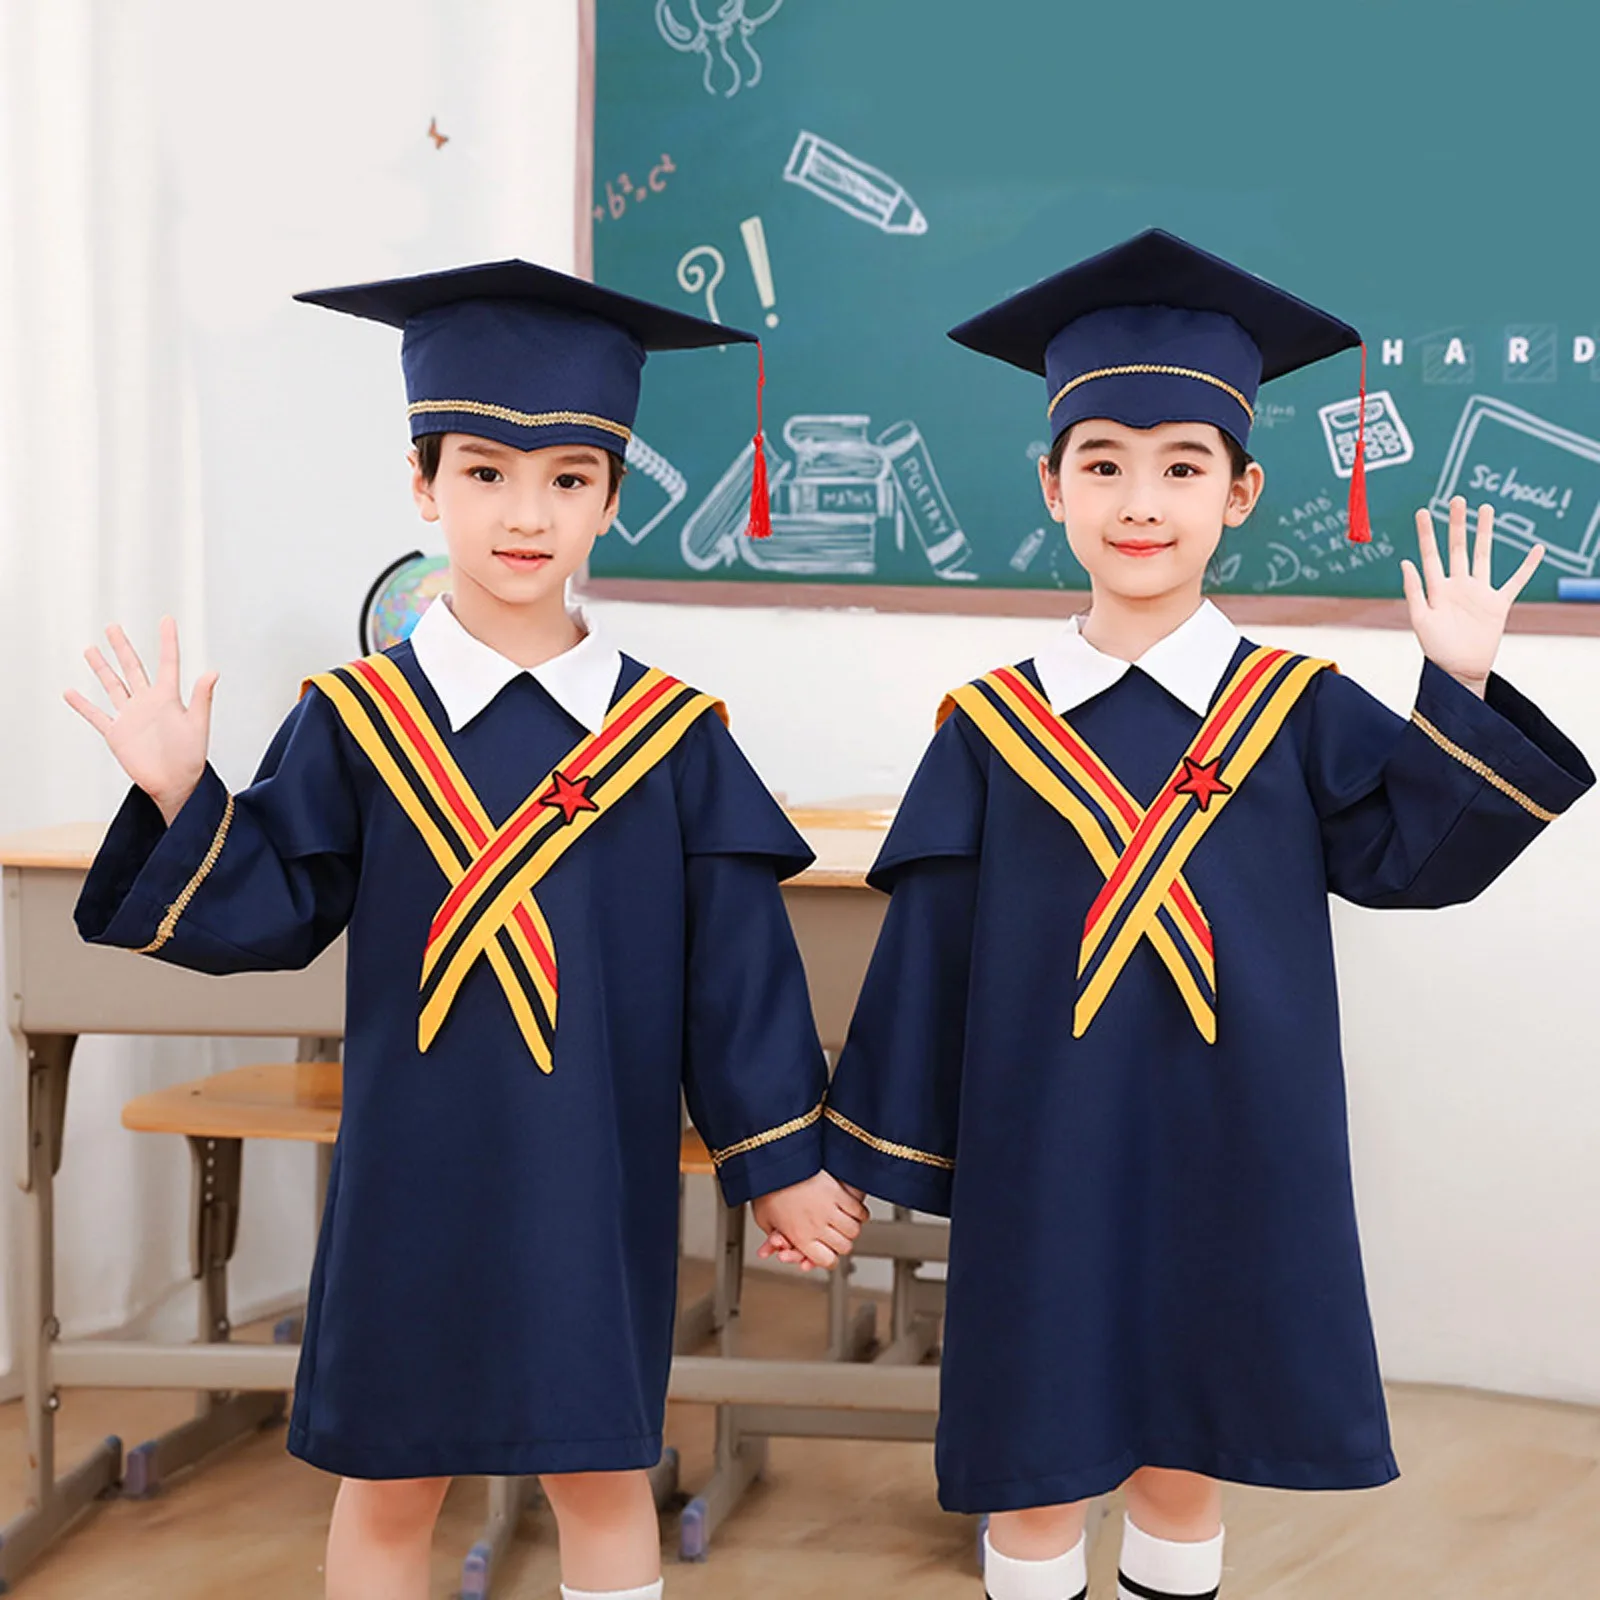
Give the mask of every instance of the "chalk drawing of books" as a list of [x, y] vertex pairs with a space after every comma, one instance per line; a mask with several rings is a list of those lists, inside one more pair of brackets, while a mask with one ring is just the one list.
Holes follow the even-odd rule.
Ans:
[[919, 430], [913, 422], [899, 422], [872, 439], [870, 416], [850, 414], [798, 414], [785, 422], [782, 437], [793, 458], [784, 458], [766, 442], [772, 536], [756, 541], [745, 536], [754, 460], [754, 444], [747, 445], [684, 525], [680, 545], [687, 566], [708, 572], [740, 561], [760, 571], [820, 577], [865, 577], [877, 572], [879, 539], [890, 538], [905, 549], [909, 532], [938, 578], [956, 582], [976, 579], [964, 566], [972, 550], [955, 517]]
[[[683, 474], [636, 434], [629, 439], [625, 459], [630, 472], [623, 499], [630, 513], [626, 525], [620, 513], [611, 526], [630, 545], [639, 545], [683, 500], [687, 492], [687, 482]], [[654, 503], [656, 507], [646, 520], [636, 520], [635, 514], [637, 507]]]
[[783, 173], [784, 180], [804, 188], [834, 206], [891, 234], [922, 235], [928, 231], [928, 220], [897, 181], [812, 132], [801, 131]]
[[1524, 549], [1543, 543], [1551, 564], [1570, 573], [1592, 577], [1600, 563], [1600, 443], [1491, 396], [1475, 394], [1468, 398], [1452, 439], [1429, 508], [1437, 522], [1447, 522], [1449, 500], [1459, 493], [1473, 506], [1484, 502], [1494, 507], [1496, 536]]
[[[748, 0], [657, 0], [655, 11], [658, 32], [668, 45], [681, 53], [700, 54], [704, 59], [703, 85], [707, 93], [729, 98], [760, 83], [764, 63], [750, 42], [752, 34], [776, 14], [784, 0], [772, 0], [753, 9]], [[686, 11], [688, 23], [679, 17], [678, 10]]]
[[[1413, 442], [1390, 392], [1385, 390], [1368, 393], [1365, 410], [1365, 458], [1367, 470], [1372, 471], [1409, 462], [1414, 454]], [[1359, 430], [1359, 396], [1320, 407], [1318, 413], [1334, 472], [1346, 480], [1352, 476]]]

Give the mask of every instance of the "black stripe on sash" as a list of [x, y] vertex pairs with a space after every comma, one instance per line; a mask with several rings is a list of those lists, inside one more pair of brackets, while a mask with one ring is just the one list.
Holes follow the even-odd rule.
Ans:
[[[507, 882], [539, 847], [566, 825], [558, 810], [552, 810], [498, 863], [479, 892], [474, 910], [464, 917], [441, 949], [422, 988], [422, 1003], [426, 1006], [463, 943], [469, 938], [476, 922]], [[666, 696], [607, 753], [600, 766], [590, 770], [590, 793], [605, 806], [604, 794], [596, 794], [641, 745], [665, 724], [685, 701], [699, 692], [682, 684]]]

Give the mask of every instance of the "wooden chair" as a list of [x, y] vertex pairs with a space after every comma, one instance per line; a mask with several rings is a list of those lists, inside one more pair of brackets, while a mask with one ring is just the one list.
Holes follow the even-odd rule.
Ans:
[[[201, 1342], [226, 1343], [232, 1332], [228, 1301], [228, 1268], [237, 1244], [244, 1139], [307, 1141], [319, 1145], [318, 1212], [326, 1189], [327, 1158], [339, 1130], [342, 1066], [336, 1061], [319, 1060], [245, 1066], [138, 1097], [123, 1106], [122, 1124], [133, 1131], [182, 1134], [188, 1141], [193, 1171], [190, 1232], [191, 1274], [201, 1285], [199, 1335]], [[124, 1464], [123, 1493], [138, 1498], [156, 1493], [164, 1479], [231, 1441], [282, 1418], [287, 1398], [281, 1394], [252, 1392], [235, 1394], [205, 1393], [198, 1397], [195, 1418], [129, 1451]], [[278, 1343], [298, 1338], [298, 1323], [287, 1318], [274, 1332]]]
[[[231, 1338], [227, 1270], [237, 1243], [244, 1140], [265, 1139], [311, 1142], [319, 1147], [317, 1209], [320, 1217], [342, 1105], [342, 1065], [334, 1059], [246, 1065], [139, 1097], [123, 1106], [123, 1126], [138, 1132], [180, 1134], [188, 1141], [192, 1161], [191, 1272], [201, 1285], [200, 1339], [221, 1343]], [[126, 1457], [123, 1490], [131, 1497], [155, 1494], [165, 1479], [240, 1436], [282, 1419], [286, 1396], [272, 1393], [202, 1394], [195, 1419], [133, 1449]], [[674, 1349], [690, 1351], [719, 1335], [721, 1354], [733, 1354], [742, 1278], [745, 1210], [718, 1206], [714, 1288], [678, 1313]], [[686, 1556], [703, 1557], [710, 1533], [762, 1468], [765, 1442], [736, 1436], [730, 1407], [718, 1407], [717, 1468], [712, 1480], [685, 1510], [680, 1538]], [[537, 1497], [536, 1478], [490, 1478], [487, 1523], [464, 1563], [461, 1600], [486, 1600], [495, 1564], [513, 1538], [519, 1516]], [[715, 1174], [714, 1164], [700, 1135], [686, 1128], [680, 1145], [680, 1218], [687, 1176]], [[678, 1453], [669, 1448], [651, 1476], [658, 1504], [664, 1507], [678, 1496]], [[274, 1332], [280, 1343], [299, 1338], [299, 1321], [285, 1318]]]

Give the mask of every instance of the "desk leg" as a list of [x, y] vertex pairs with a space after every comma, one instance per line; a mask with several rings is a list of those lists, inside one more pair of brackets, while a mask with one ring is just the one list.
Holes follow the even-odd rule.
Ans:
[[[201, 1286], [198, 1335], [201, 1343], [227, 1343], [232, 1333], [228, 1296], [228, 1267], [236, 1247], [240, 1209], [243, 1143], [240, 1139], [188, 1138], [192, 1166], [191, 1211], [191, 1273]], [[158, 1492], [166, 1479], [233, 1441], [282, 1420], [286, 1396], [268, 1391], [243, 1393], [207, 1392], [198, 1395], [195, 1418], [135, 1447], [127, 1456], [123, 1493], [130, 1498], [146, 1498]]]
[[59, 1168], [70, 1063], [76, 1039], [69, 1035], [18, 1035], [14, 1087], [22, 1102], [19, 1121], [25, 1131], [22, 1166], [17, 1178], [23, 1194], [19, 1259], [19, 1349], [28, 1453], [25, 1509], [0, 1532], [0, 1592], [9, 1591], [20, 1575], [93, 1501], [115, 1488], [122, 1474], [121, 1440], [108, 1438], [64, 1477], [56, 1477], [54, 1421], [60, 1397], [47, 1387], [48, 1349], [60, 1333], [54, 1305], [54, 1239], [53, 1182]]
[[[713, 1534], [765, 1469], [767, 1449], [766, 1438], [745, 1435], [739, 1425], [739, 1407], [723, 1405], [716, 1407], [716, 1442], [713, 1477], [685, 1508], [680, 1521], [680, 1558], [688, 1562], [706, 1559]], [[714, 1295], [720, 1321], [719, 1353], [727, 1358], [737, 1354], [744, 1250], [746, 1209], [719, 1207], [717, 1218], [717, 1276]]]

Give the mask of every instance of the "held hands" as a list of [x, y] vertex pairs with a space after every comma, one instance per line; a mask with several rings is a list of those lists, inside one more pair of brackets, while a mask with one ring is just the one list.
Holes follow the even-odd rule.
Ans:
[[1491, 583], [1494, 511], [1488, 504], [1478, 508], [1475, 544], [1469, 564], [1466, 499], [1458, 496], [1450, 501], [1448, 520], [1449, 573], [1441, 562], [1432, 517], [1425, 508], [1416, 512], [1421, 574], [1410, 560], [1402, 562], [1403, 582], [1411, 623], [1427, 658], [1482, 698], [1512, 605], [1538, 567], [1545, 553], [1542, 546], [1535, 547], [1498, 591]]
[[757, 1255], [763, 1260], [775, 1255], [785, 1264], [798, 1264], [804, 1272], [816, 1267], [831, 1268], [850, 1251], [868, 1213], [861, 1194], [822, 1171], [798, 1184], [758, 1197], [751, 1206], [755, 1221], [767, 1236]]
[[169, 826], [200, 781], [207, 757], [211, 708], [217, 673], [205, 673], [197, 682], [186, 707], [179, 692], [179, 651], [176, 622], [170, 617], [162, 619], [159, 665], [154, 682], [149, 679], [139, 657], [119, 624], [108, 628], [107, 637], [122, 670], [119, 676], [96, 646], [86, 650], [85, 657], [107, 693], [111, 708], [109, 714], [73, 688], [65, 691], [65, 701], [99, 732], [132, 782], [152, 798]]

